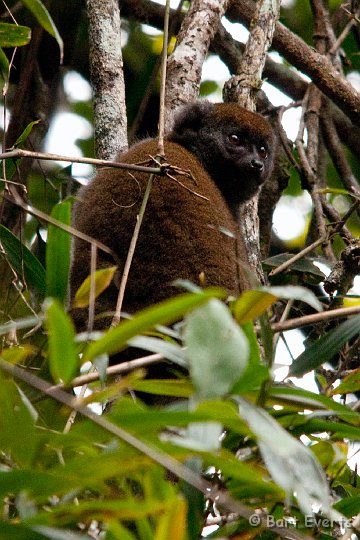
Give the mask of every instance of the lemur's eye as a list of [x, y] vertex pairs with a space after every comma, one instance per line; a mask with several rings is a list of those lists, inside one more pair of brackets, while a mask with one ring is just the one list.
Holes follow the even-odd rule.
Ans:
[[259, 154], [261, 158], [266, 159], [267, 159], [268, 155], [268, 152], [266, 148], [264, 147], [266, 146], [262, 146], [260, 147], [259, 148]]
[[228, 138], [231, 144], [236, 145], [234, 146], [242, 144], [241, 143], [239, 136], [235, 134], [232, 134], [228, 136]]

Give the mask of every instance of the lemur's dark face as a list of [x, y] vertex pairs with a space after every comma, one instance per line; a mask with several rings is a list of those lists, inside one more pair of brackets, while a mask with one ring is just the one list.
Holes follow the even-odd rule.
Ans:
[[231, 103], [213, 104], [206, 102], [198, 102], [185, 108], [180, 114], [176, 122], [170, 139], [178, 142], [196, 155], [220, 189], [231, 208], [249, 199], [256, 193], [260, 186], [270, 175], [273, 167], [275, 151], [275, 137], [271, 125], [264, 117]]

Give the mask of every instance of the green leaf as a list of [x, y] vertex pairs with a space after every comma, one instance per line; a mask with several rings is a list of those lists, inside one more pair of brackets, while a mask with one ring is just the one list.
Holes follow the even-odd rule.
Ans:
[[[50, 224], [48, 228], [48, 232], [46, 248], [46, 296], [56, 298], [64, 304], [67, 299], [68, 278], [70, 265], [71, 238], [70, 234], [55, 226]], [[71, 204], [68, 200], [54, 206], [50, 216], [67, 225], [70, 225], [71, 219]]]
[[9, 62], [6, 55], [0, 46], [0, 71], [1, 77], [5, 83], [7, 83], [9, 78]]
[[16, 236], [4, 226], [0, 224], [0, 240], [6, 253], [6, 255], [10, 263], [21, 279], [24, 277], [27, 284], [32, 288], [37, 289], [43, 296], [45, 292], [45, 270], [39, 261], [24, 244], [22, 244]]
[[191, 377], [198, 393], [201, 398], [211, 398], [223, 396], [229, 392], [246, 367], [249, 355], [249, 346], [245, 335], [241, 328], [235, 322], [226, 306], [217, 299], [213, 299], [205, 305], [193, 312], [187, 317], [184, 338], [184, 343], [187, 348]]
[[29, 344], [25, 344], [21, 346], [13, 346], [8, 348], [1, 351], [1, 358], [7, 362], [13, 364], [17, 364], [23, 361], [28, 357], [36, 352], [35, 346]]
[[356, 496], [347, 497], [335, 503], [334, 507], [343, 514], [347, 517], [351, 518], [359, 513], [360, 503], [360, 495], [354, 495]]
[[107, 332], [98, 340], [92, 343], [85, 349], [84, 354], [83, 361], [90, 360], [102, 354], [106, 353], [110, 355], [120, 351], [125, 348], [128, 341], [135, 336], [143, 333], [151, 329], [158, 324], [170, 324], [179, 320], [187, 312], [207, 302], [211, 298], [215, 296], [225, 298], [227, 293], [221, 289], [209, 288], [200, 293], [192, 293], [181, 295], [140, 311], [133, 319], [122, 322], [116, 327], [111, 329]]
[[31, 36], [31, 31], [29, 27], [14, 24], [4, 23], [0, 22], [0, 47], [16, 47], [26, 45], [30, 42]]
[[[295, 436], [297, 435], [306, 434], [310, 435], [316, 433], [322, 433], [324, 432], [331, 433], [334, 440], [340, 440], [344, 438], [351, 440], [358, 441], [360, 440], [360, 428], [358, 427], [349, 425], [344, 423], [324, 420], [315, 416], [322, 414], [319, 412], [313, 414], [312, 418], [304, 418], [304, 423], [297, 426], [292, 424], [292, 432]], [[330, 413], [328, 413], [329, 417]]]
[[159, 540], [182, 540], [185, 538], [186, 528], [186, 519], [187, 509], [185, 499], [178, 497], [173, 497], [167, 500], [167, 507], [159, 519], [155, 534], [154, 539]]
[[[324, 273], [313, 263], [312, 259], [308, 258], [303, 258], [298, 260], [291, 264], [290, 269], [297, 271], [302, 273], [311, 274], [321, 278], [325, 278]], [[270, 267], [277, 267], [291, 259], [293, 256], [293, 254], [287, 253], [282, 253], [284, 254], [279, 254], [264, 260], [263, 264]]]
[[138, 537], [136, 537], [124, 526], [118, 521], [114, 520], [110, 520], [106, 526], [106, 535], [105, 540], [137, 540]]
[[[95, 272], [95, 298], [97, 298], [110, 284], [117, 269], [117, 266], [110, 266], [112, 267], [100, 269]], [[88, 276], [83, 282], [80, 286], [76, 293], [74, 301], [73, 307], [78, 308], [86, 308], [89, 304], [89, 300], [91, 280], [91, 276]]]
[[[205, 504], [205, 499], [204, 494], [189, 484], [183, 481], [180, 481], [181, 491], [187, 502], [187, 531], [189, 540], [198, 540], [201, 536], [201, 532], [203, 528], [203, 511]], [[186, 466], [201, 476], [202, 473], [202, 459], [197, 456], [187, 458]]]
[[71, 381], [77, 372], [79, 364], [74, 340], [75, 336], [75, 331], [71, 319], [65, 312], [60, 304], [55, 299], [47, 299], [45, 307], [46, 321], [46, 326], [49, 337], [49, 364], [51, 375], [56, 383], [62, 382], [66, 384]]
[[74, 522], [83, 522], [87, 519], [92, 520], [96, 520], [103, 516], [106, 519], [115, 519], [127, 521], [131, 520], [135, 520], [153, 515], [161, 515], [166, 508], [166, 503], [157, 499], [148, 497], [146, 500], [142, 500], [140, 505], [136, 498], [123, 500], [119, 499], [104, 499], [100, 498], [96, 499], [81, 500], [77, 505], [70, 501], [53, 507], [51, 512], [44, 510], [34, 517], [34, 521], [40, 521], [41, 523], [50, 525], [59, 522], [63, 525], [73, 525]]
[[249, 359], [246, 367], [244, 371], [231, 389], [231, 393], [242, 395], [252, 391], [257, 391], [265, 380], [269, 379], [269, 370], [261, 361], [259, 347], [256, 334], [254, 330], [253, 324], [250, 322], [241, 326], [247, 338], [250, 351]]
[[301, 410], [308, 409], [312, 410], [323, 409], [329, 411], [333, 416], [337, 416], [343, 420], [356, 426], [360, 425], [360, 414], [345, 405], [341, 404], [326, 396], [308, 391], [303, 389], [292, 387], [274, 386], [269, 390], [270, 396], [276, 399], [276, 404], [282, 405], [285, 403], [297, 407]]
[[147, 393], [164, 396], [172, 396], [176, 397], [187, 398], [194, 393], [194, 389], [191, 383], [187, 381], [178, 380], [174, 379], [146, 379], [142, 380], [138, 380], [133, 383], [132, 388], [135, 390]]
[[49, 13], [43, 4], [40, 0], [21, 0], [22, 4], [26, 6], [31, 12], [35, 17], [42, 27], [51, 35], [55, 38], [58, 44], [60, 51], [60, 63], [62, 63], [63, 53], [63, 41]]
[[233, 305], [233, 309], [235, 317], [240, 324], [245, 323], [260, 317], [267, 309], [271, 305], [280, 298], [304, 301], [318, 311], [322, 311], [321, 303], [317, 299], [315, 295], [309, 290], [303, 287], [288, 285], [290, 286], [264, 287], [242, 293], [238, 300]]
[[150, 352], [162, 354], [166, 358], [170, 360], [180, 366], [186, 368], [188, 367], [187, 357], [185, 352], [178, 344], [166, 341], [155, 337], [147, 336], [137, 336], [128, 341], [128, 343], [130, 346], [145, 350]]
[[340, 384], [329, 393], [332, 395], [352, 393], [360, 390], [360, 368], [358, 368], [344, 378]]
[[236, 398], [240, 405], [240, 416], [248, 423], [251, 430], [256, 435], [260, 451], [267, 467], [274, 481], [284, 489], [289, 498], [295, 494], [302, 512], [306, 515], [313, 515], [313, 504], [320, 505], [324, 515], [331, 516], [337, 514], [329, 507], [329, 490], [325, 474], [312, 452], [299, 441], [291, 436], [264, 410], [251, 404], [242, 398]]
[[322, 364], [331, 360], [336, 353], [341, 349], [344, 344], [355, 336], [359, 334], [360, 330], [360, 314], [349, 319], [314, 342], [307, 346], [304, 352], [296, 358], [290, 367], [289, 372], [289, 376], [301, 376]]
[[[6, 377], [0, 371], [0, 383], [1, 387], [0, 398], [0, 449], [11, 457], [12, 461], [17, 466], [30, 466], [36, 452], [39, 443], [37, 431], [34, 424], [36, 413], [26, 398], [20, 392], [14, 382]], [[1, 474], [0, 476], [0, 492], [1, 490]]]
[[274, 295], [262, 290], [253, 290], [249, 291], [246, 291], [234, 302], [233, 307], [234, 315], [237, 321], [241, 324], [243, 324], [258, 318], [262, 314], [277, 300], [277, 296]]
[[11, 523], [1, 520], [0, 521], [0, 540], [9, 540], [11, 537], [11, 540], [44, 540], [44, 536], [40, 533], [36, 532], [29, 527], [18, 523]]
[[26, 141], [32, 130], [35, 125], [39, 124], [40, 120], [36, 120], [29, 123], [25, 128], [21, 134], [17, 139], [14, 145], [15, 147], [20, 146]]
[[322, 311], [323, 307], [312, 291], [304, 287], [288, 285], [288, 286], [262, 287], [261, 290], [266, 291], [271, 294], [279, 298], [290, 300], [297, 300], [306, 303], [318, 311]]

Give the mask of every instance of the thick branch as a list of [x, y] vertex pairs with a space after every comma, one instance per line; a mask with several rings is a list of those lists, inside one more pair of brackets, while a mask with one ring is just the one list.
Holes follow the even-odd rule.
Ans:
[[263, 0], [258, 2], [251, 25], [251, 31], [240, 63], [237, 70], [237, 76], [233, 77], [225, 84], [224, 91], [224, 95], [228, 101], [236, 101], [246, 108], [255, 111], [256, 107], [256, 98], [258, 91], [261, 86], [261, 80], [266, 58], [267, 51], [271, 44], [276, 22], [279, 16], [280, 2], [276, 0]]
[[96, 156], [100, 158], [107, 159], [114, 158], [119, 151], [127, 149], [127, 124], [125, 102], [125, 93], [123, 73], [123, 64], [121, 48], [120, 27], [120, 14], [117, 0], [86, 0], [89, 23], [89, 53], [91, 77], [94, 93], [95, 133]]
[[[263, 75], [272, 84], [295, 101], [302, 100], [309, 84], [293, 71], [281, 64], [274, 62], [268, 57], [265, 64]], [[164, 7], [147, 0], [119, 0], [123, 17], [149, 24], [161, 30], [164, 14]], [[235, 41], [221, 25], [211, 44], [211, 50], [218, 55], [227, 66], [232, 74], [236, 73], [240, 62], [244, 45]], [[330, 113], [333, 118], [341, 139], [351, 150], [356, 155], [360, 155], [360, 129], [352, 124], [350, 120], [345, 114], [332, 104]], [[183, 17], [172, 10], [171, 16], [174, 32], [178, 31]], [[304, 56], [309, 48], [304, 42]]]
[[[322, 92], [335, 102], [353, 122], [360, 126], [360, 94], [345, 79], [341, 77], [336, 69], [327, 57], [317, 52], [306, 44], [301, 38], [294, 34], [278, 21], [275, 31], [272, 46], [281, 54], [293, 65], [298, 69], [309, 76]], [[255, 4], [250, 0], [235, 0], [227, 12], [227, 16], [236, 22], [241, 22], [249, 27], [255, 10]]]
[[209, 49], [210, 43], [215, 34], [227, 6], [228, 0], [193, 0], [180, 28], [175, 48], [168, 60], [165, 108], [167, 113], [166, 126], [168, 131], [171, 124], [173, 114], [180, 104], [184, 104], [198, 97], [201, 79], [202, 67]]

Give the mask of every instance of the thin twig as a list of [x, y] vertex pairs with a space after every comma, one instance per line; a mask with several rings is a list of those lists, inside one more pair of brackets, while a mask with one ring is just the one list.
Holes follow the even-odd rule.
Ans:
[[289, 259], [274, 269], [269, 272], [269, 277], [274, 276], [286, 270], [293, 264], [312, 251], [326, 240], [327, 236], [325, 235], [317, 240]]
[[353, 27], [354, 26], [358, 23], [358, 21], [355, 15], [352, 15], [352, 17], [348, 22], [338, 37], [329, 50], [328, 54], [331, 55], [337, 53], [338, 49], [342, 46], [341, 45], [348, 35]]
[[35, 152], [22, 149], [15, 149], [0, 154], [0, 159], [23, 158], [28, 158], [51, 161], [62, 161], [74, 163], [90, 164], [96, 166], [102, 166], [145, 172], [152, 174], [161, 174], [162, 172], [160, 167], [158, 168], [136, 165], [114, 161], [83, 157], [67, 156], [49, 153]]
[[334, 319], [346, 317], [360, 313], [360, 306], [353, 306], [348, 308], [341, 308], [332, 310], [325, 312], [312, 314], [281, 322], [272, 324], [271, 327], [274, 333], [281, 332], [306, 326]]
[[321, 237], [317, 240], [283, 263], [276, 268], [270, 271], [268, 275], [271, 277], [276, 275], [282, 272], [288, 268], [297, 261], [312, 251], [317, 247], [322, 244], [327, 237], [331, 238], [333, 236], [339, 233], [339, 232], [352, 214], [360, 205], [360, 199], [357, 199], [354, 203], [344, 215], [340, 221], [336, 223], [333, 229], [328, 235]]
[[[106, 376], [109, 377], [115, 375], [124, 374], [138, 369], [147, 367], [165, 360], [164, 356], [158, 353], [146, 356], [111, 366], [106, 369]], [[100, 373], [91, 371], [89, 373], [76, 377], [66, 388], [73, 388], [87, 385], [100, 379]], [[64, 385], [60, 384], [55, 386], [59, 388], [64, 388]]]
[[153, 174], [149, 177], [148, 181], [139, 213], [137, 219], [127, 256], [120, 284], [115, 312], [111, 323], [111, 327], [117, 326], [120, 321], [121, 310], [122, 306], [129, 273], [141, 227], [147, 204], [152, 186], [154, 176]]

